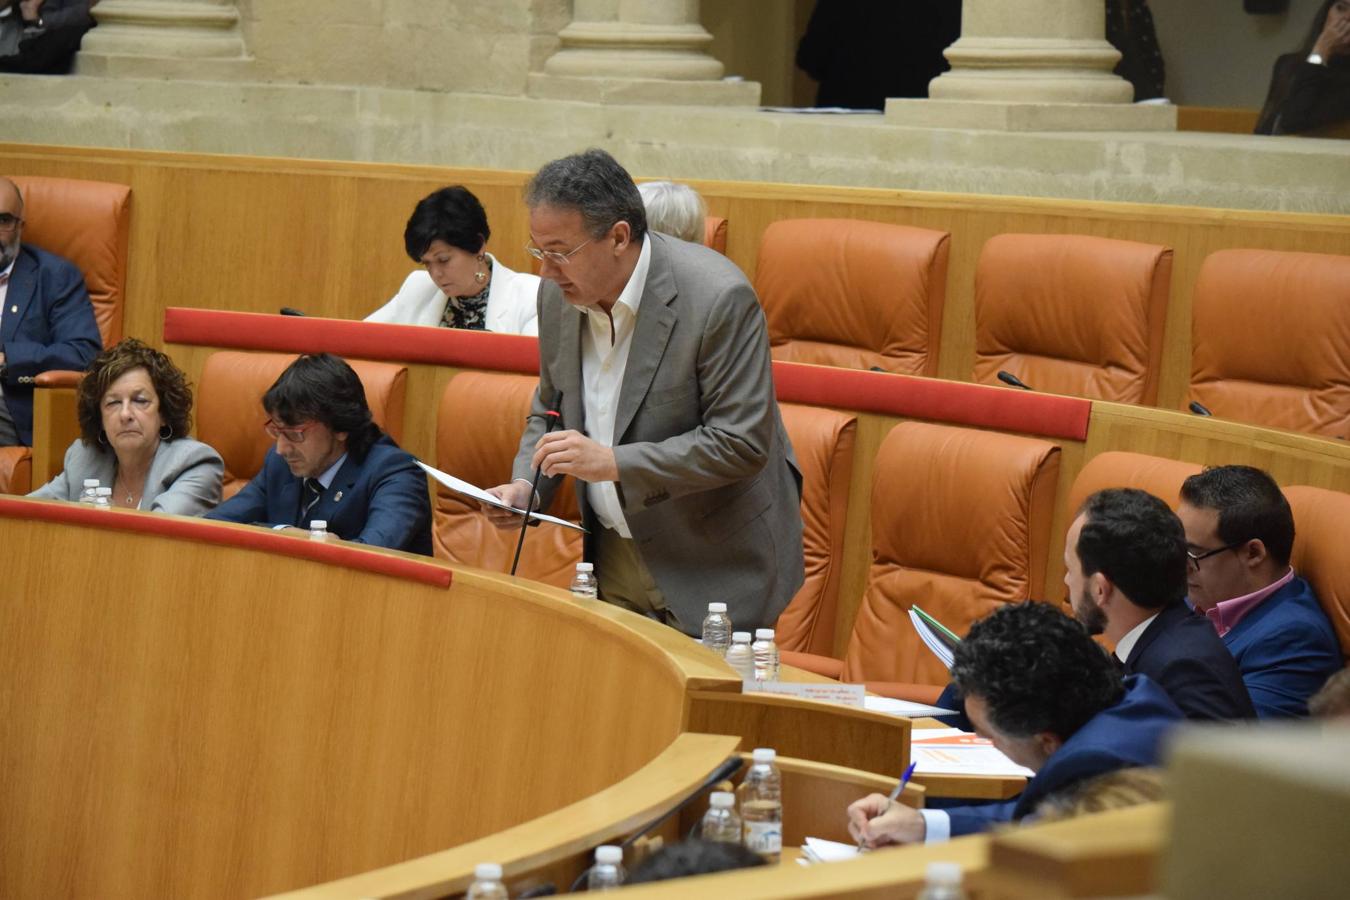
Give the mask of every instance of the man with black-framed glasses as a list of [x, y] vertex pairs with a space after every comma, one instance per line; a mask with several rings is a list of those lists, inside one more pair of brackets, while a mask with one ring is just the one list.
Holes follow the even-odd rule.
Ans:
[[274, 441], [257, 475], [235, 496], [206, 514], [206, 518], [276, 527], [308, 527], [311, 521], [324, 520], [328, 532], [345, 540], [431, 555], [430, 508], [425, 475], [412, 458], [375, 424], [359, 377], [346, 361], [327, 353], [299, 357], [282, 373], [261, 400], [268, 417], [263, 430]]
[[83, 276], [77, 267], [67, 260], [22, 241], [24, 200], [16, 184], [0, 176], [0, 446], [31, 445], [34, 376], [48, 370], [84, 370], [103, 346]]
[[1279, 487], [1269, 474], [1250, 466], [1232, 465], [1210, 468], [1184, 481], [1178, 513], [1184, 527], [1188, 549], [1188, 598], [1192, 606], [1208, 618], [1237, 662], [1259, 718], [1306, 717], [1308, 698], [1343, 664], [1335, 634], [1310, 585], [1295, 573], [1290, 564], [1295, 532], [1292, 510]]

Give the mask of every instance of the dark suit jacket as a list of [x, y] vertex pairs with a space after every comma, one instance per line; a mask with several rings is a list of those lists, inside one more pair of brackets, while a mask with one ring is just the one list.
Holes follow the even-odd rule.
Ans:
[[1124, 663], [1125, 674], [1144, 674], [1164, 689], [1189, 720], [1255, 719], [1256, 713], [1238, 667], [1209, 620], [1195, 614], [1182, 602], [1163, 609], [1141, 634]]
[[[619, 473], [618, 496], [637, 550], [683, 629], [697, 634], [710, 599], [725, 601], [737, 630], [772, 625], [804, 580], [800, 479], [775, 398], [765, 318], [752, 289], [737, 266], [715, 250], [650, 232], [651, 258], [618, 401], [613, 446]], [[539, 295], [540, 381], [512, 475], [530, 480], [533, 449], [543, 430], [546, 411], [561, 393], [561, 428], [585, 431], [581, 360], [582, 313], [565, 301], [555, 282], [543, 280]], [[542, 479], [539, 491], [545, 507], [561, 479]], [[597, 525], [583, 489], [577, 496], [588, 528]], [[603, 589], [605, 575], [602, 561], [597, 572]]]
[[102, 348], [102, 342], [82, 275], [70, 261], [22, 243], [11, 274], [0, 322], [0, 343], [5, 356], [4, 399], [23, 445], [32, 444], [32, 410], [33, 376], [48, 370], [83, 370]]
[[1182, 714], [1162, 690], [1145, 676], [1135, 675], [1125, 679], [1125, 696], [1115, 705], [1100, 712], [1069, 738], [1028, 783], [1024, 791], [1014, 800], [991, 803], [928, 803], [931, 808], [945, 808], [951, 818], [951, 833], [953, 837], [982, 831], [997, 823], [1021, 819], [1034, 811], [1039, 803], [1050, 794], [1066, 789], [1083, 780], [1123, 768], [1159, 765], [1161, 758], [1161, 744], [1167, 733], [1182, 720]]
[[[329, 532], [345, 540], [431, 555], [430, 507], [425, 474], [410, 455], [401, 449], [385, 434], [370, 449], [361, 463], [349, 456], [315, 506], [303, 518], [307, 521], [326, 519]], [[298, 525], [303, 480], [293, 475], [285, 461], [271, 448], [258, 475], [235, 496], [207, 514], [206, 518], [245, 523]]]
[[1292, 581], [1249, 612], [1222, 640], [1236, 661], [1259, 718], [1307, 717], [1307, 699], [1344, 665], [1334, 630], [1307, 582], [1296, 576]]

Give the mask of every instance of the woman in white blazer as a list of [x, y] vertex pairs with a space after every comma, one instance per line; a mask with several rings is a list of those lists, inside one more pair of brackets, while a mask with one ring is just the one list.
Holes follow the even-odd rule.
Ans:
[[219, 454], [209, 446], [187, 437], [193, 396], [185, 376], [166, 355], [131, 337], [96, 357], [78, 388], [77, 413], [82, 435], [67, 449], [61, 474], [28, 496], [42, 499], [79, 500], [85, 479], [97, 479], [102, 487], [112, 488], [112, 506], [196, 516], [213, 508], [221, 501], [224, 465]]
[[537, 299], [540, 277], [511, 270], [483, 250], [490, 233], [484, 209], [476, 197], [463, 186], [444, 187], [419, 201], [405, 228], [405, 248], [410, 258], [426, 267], [411, 273], [392, 299], [365, 319], [370, 322], [448, 327], [532, 335], [537, 335]]

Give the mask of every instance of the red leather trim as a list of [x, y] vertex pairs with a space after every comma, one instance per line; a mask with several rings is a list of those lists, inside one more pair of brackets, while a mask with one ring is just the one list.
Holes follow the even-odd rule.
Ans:
[[60, 370], [49, 370], [36, 375], [34, 379], [35, 387], [77, 387], [83, 378], [85, 373], [80, 371]]
[[113, 529], [262, 551], [271, 554], [311, 560], [448, 588], [453, 571], [440, 565], [367, 551], [351, 544], [333, 544], [299, 539], [259, 528], [157, 514], [116, 510], [104, 511], [69, 503], [0, 497], [0, 517], [46, 521]]
[[1040, 394], [1005, 388], [879, 372], [853, 370], [775, 361], [773, 365], [777, 396], [780, 401], [809, 404], [1007, 431], [1037, 436], [1081, 440], [1086, 439], [1092, 403], [1086, 399]]
[[333, 319], [170, 307], [164, 311], [164, 342], [247, 350], [301, 353], [331, 352], [339, 356], [370, 360], [384, 360], [532, 374], [538, 374], [538, 339], [528, 336]]

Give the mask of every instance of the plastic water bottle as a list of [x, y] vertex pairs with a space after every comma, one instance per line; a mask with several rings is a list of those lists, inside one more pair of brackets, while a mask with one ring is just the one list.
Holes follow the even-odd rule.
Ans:
[[755, 640], [752, 646], [754, 658], [754, 677], [756, 681], [773, 682], [778, 680], [780, 660], [779, 651], [774, 640], [775, 636], [774, 630], [769, 628], [760, 628], [755, 631]]
[[742, 681], [755, 680], [755, 661], [751, 643], [751, 632], [733, 631], [731, 643], [725, 655], [726, 662], [740, 675]]
[[622, 865], [623, 851], [621, 847], [612, 845], [605, 845], [597, 848], [595, 854], [595, 863], [589, 871], [587, 882], [587, 891], [605, 891], [618, 889], [622, 885], [626, 875]]
[[93, 503], [95, 508], [99, 509], [108, 510], [112, 508], [112, 488], [100, 486], [96, 488], [96, 493]]
[[717, 602], [708, 603], [708, 613], [702, 624], [702, 645], [725, 656], [731, 642], [732, 624], [727, 612], [727, 607], [725, 603]]
[[316, 541], [326, 541], [329, 535], [326, 520], [312, 520], [309, 524], [309, 539]]
[[710, 806], [701, 823], [701, 836], [703, 840], [739, 844], [743, 841], [742, 821], [735, 811], [735, 795], [730, 792], [715, 792], [710, 795]]
[[927, 867], [925, 886], [918, 896], [916, 900], [966, 900], [966, 895], [962, 888], [963, 873], [960, 864], [948, 862], [930, 862]]
[[581, 562], [576, 565], [576, 572], [570, 588], [573, 595], [578, 598], [594, 599], [598, 598], [598, 582], [594, 572], [594, 564], [587, 562]]
[[92, 505], [95, 504], [100, 484], [99, 480], [95, 478], [83, 479], [83, 488], [79, 498], [79, 502]]
[[475, 880], [467, 892], [467, 900], [509, 900], [509, 895], [502, 880], [502, 866], [492, 863], [483, 863], [476, 866], [474, 872]]
[[768, 748], [756, 748], [752, 755], [752, 765], [739, 788], [740, 814], [743, 824], [744, 845], [770, 862], [778, 862], [782, 846], [782, 799], [781, 776], [774, 763], [776, 752]]

